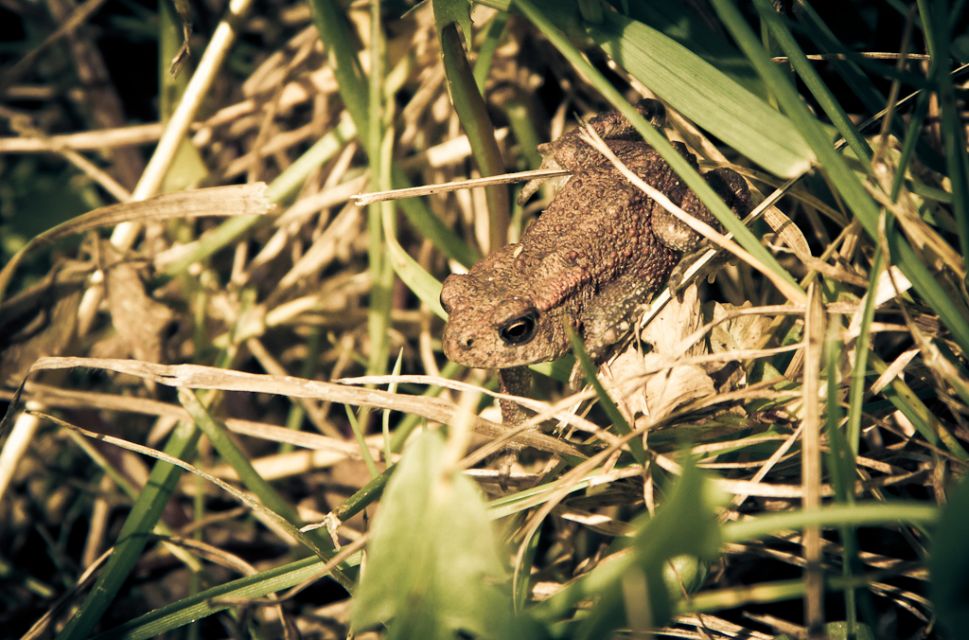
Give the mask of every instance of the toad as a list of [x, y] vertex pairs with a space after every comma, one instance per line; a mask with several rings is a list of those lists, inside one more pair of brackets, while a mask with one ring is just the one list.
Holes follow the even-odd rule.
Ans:
[[[666, 280], [683, 255], [698, 248], [702, 238], [625, 179], [604, 156], [580, 139], [578, 131], [573, 131], [538, 148], [547, 166], [558, 166], [572, 172], [544, 212], [526, 230], [519, 242], [503, 247], [474, 265], [468, 273], [451, 275], [444, 282], [440, 300], [449, 317], [443, 336], [444, 354], [451, 360], [469, 367], [506, 369], [558, 359], [570, 349], [565, 323], [580, 335], [590, 354], [598, 361], [632, 329], [637, 314]], [[629, 122], [616, 111], [593, 117], [589, 123], [624, 164], [686, 211], [702, 221], [717, 226], [714, 217], [655, 150], [645, 143]], [[716, 169], [703, 176], [739, 216], [749, 208], [749, 191], [743, 178], [729, 169]], [[696, 168], [696, 158], [680, 143], [673, 145]], [[641, 105], [639, 110], [648, 116], [655, 103]], [[524, 194], [534, 191], [533, 185], [525, 185]]]

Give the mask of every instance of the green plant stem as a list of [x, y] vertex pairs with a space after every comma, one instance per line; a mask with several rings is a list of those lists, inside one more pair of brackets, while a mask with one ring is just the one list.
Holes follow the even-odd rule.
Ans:
[[[369, 304], [367, 309], [369, 346], [367, 374], [378, 375], [384, 373], [389, 351], [389, 333], [394, 273], [386, 254], [384, 232], [382, 221], [382, 211], [393, 203], [376, 203], [367, 207], [368, 260], [371, 279]], [[380, 3], [375, 1], [371, 6], [370, 57], [371, 61], [368, 112], [368, 156], [370, 164], [371, 187], [377, 190], [386, 190], [391, 186], [389, 157], [392, 153], [392, 145], [384, 145], [384, 105], [382, 88], [384, 77], [384, 50]], [[369, 413], [363, 410], [360, 417], [365, 420]], [[386, 140], [392, 144], [392, 137], [388, 136]]]
[[[368, 130], [368, 84], [359, 63], [345, 12], [334, 0], [310, 0], [314, 21], [330, 58], [330, 63], [338, 82], [339, 93], [356, 126], [359, 135]], [[422, 200], [411, 198], [400, 201], [401, 210], [413, 226], [448, 256], [467, 266], [473, 264], [479, 256], [435, 215], [427, 207]], [[411, 185], [401, 169], [394, 165], [392, 172], [392, 183], [395, 188], [404, 188]], [[361, 134], [362, 147], [368, 151], [371, 147], [371, 141]]]
[[[476, 85], [455, 22], [442, 26], [439, 34], [449, 92], [460, 122], [467, 135], [475, 162], [482, 175], [488, 176], [505, 172], [505, 165], [496, 141], [494, 129], [487, 112], [487, 107]], [[493, 251], [506, 244], [510, 208], [507, 189], [502, 186], [486, 188], [489, 219], [489, 251]]]

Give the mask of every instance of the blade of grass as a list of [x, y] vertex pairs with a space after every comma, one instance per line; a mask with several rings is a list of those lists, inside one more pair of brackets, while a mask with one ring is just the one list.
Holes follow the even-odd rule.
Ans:
[[871, 150], [867, 143], [861, 136], [836, 98], [828, 88], [815, 68], [798, 46], [793, 35], [781, 18], [777, 11], [761, 15], [775, 41], [788, 57], [789, 63], [852, 150], [859, 159], [870, 160]]
[[953, 210], [958, 226], [958, 234], [961, 251], [965, 264], [969, 267], [969, 160], [967, 156], [965, 130], [961, 117], [952, 79], [947, 66], [952, 56], [950, 34], [950, 26], [958, 23], [959, 16], [948, 12], [948, 3], [919, 0], [917, 4], [922, 21], [928, 49], [931, 56], [929, 75], [935, 82], [941, 114], [941, 137], [953, 198]]
[[[844, 434], [839, 427], [841, 423], [841, 383], [840, 378], [841, 356], [844, 350], [840, 338], [843, 328], [837, 316], [828, 316], [829, 323], [824, 348], [825, 366], [827, 382], [826, 391], [825, 425], [830, 451], [824, 457], [838, 503], [854, 504], [853, 480], [856, 462]], [[856, 534], [852, 527], [842, 526], [839, 531], [842, 543], [842, 576], [851, 579], [856, 571], [861, 572]], [[846, 589], [844, 593], [846, 622], [850, 634], [854, 633], [857, 626], [857, 593], [855, 589]]]
[[[897, 377], [880, 393], [885, 397], [898, 409], [904, 414], [922, 436], [930, 443], [937, 444], [941, 441], [944, 446], [954, 455], [963, 461], [969, 459], [969, 455], [956, 438], [941, 422], [907, 383]], [[873, 369], [880, 375], [887, 370], [888, 365], [875, 354], [871, 352], [870, 359]]]
[[[413, 414], [406, 414], [399, 422], [393, 434], [390, 444], [390, 453], [397, 453], [401, 451], [405, 442], [412, 432], [424, 419], [420, 416]], [[445, 378], [453, 378], [463, 368], [452, 362], [448, 361], [441, 370], [441, 376]], [[441, 391], [443, 387], [437, 386], [428, 386], [422, 394], [422, 396], [431, 397], [436, 397]]]
[[315, 555], [210, 588], [191, 596], [153, 610], [107, 632], [96, 636], [97, 640], [106, 640], [110, 638], [124, 638], [128, 640], [146, 640], [228, 609], [236, 603], [263, 597], [300, 584], [317, 579], [325, 575], [323, 563]]
[[[821, 287], [817, 282], [810, 284], [804, 319], [804, 343], [801, 422], [802, 428], [800, 465], [803, 495], [802, 504], [805, 511], [818, 509], [821, 504], [821, 474], [820, 403], [822, 355], [824, 345], [826, 316], [822, 301]], [[805, 527], [802, 537], [802, 551], [804, 559], [803, 578], [805, 585], [805, 594], [803, 600], [804, 615], [809, 640], [821, 637], [824, 620], [824, 574], [822, 564], [821, 529], [814, 525]]]
[[[314, 378], [322, 358], [321, 354], [324, 342], [323, 336], [324, 330], [320, 325], [311, 328], [305, 344], [307, 353], [300, 367], [299, 376], [305, 378]], [[295, 401], [291, 405], [286, 418], [286, 427], [295, 431], [300, 429], [306, 414], [306, 410], [301, 402]], [[288, 453], [294, 449], [294, 444], [285, 441], [279, 448], [279, 453]]]
[[[359, 132], [368, 131], [368, 85], [359, 63], [345, 12], [332, 0], [310, 0], [313, 18], [330, 58], [330, 63], [338, 82], [340, 95]], [[450, 257], [467, 266], [473, 264], [479, 256], [419, 200], [411, 199], [401, 201], [401, 208], [410, 223], [425, 237]], [[392, 181], [395, 188], [404, 188], [410, 185], [403, 171], [394, 165], [392, 175]], [[370, 141], [361, 136], [364, 149], [370, 149]]]
[[[159, 461], [154, 466], [145, 485], [122, 526], [114, 550], [92, 588], [75, 614], [58, 636], [58, 640], [79, 640], [89, 637], [95, 626], [109, 606], [134, 567], [149, 539], [148, 535], [155, 526], [182, 473], [180, 469], [168, 463]], [[193, 454], [200, 434], [193, 424], [181, 421], [172, 433], [163, 452], [178, 459], [190, 458]]]
[[[344, 405], [345, 410], [351, 430], [358, 445], [364, 462], [372, 478], [378, 477], [379, 472], [375, 464], [365, 440], [365, 434], [362, 429], [355, 413], [349, 405]], [[362, 408], [361, 415], [368, 415], [368, 411]]]
[[486, 31], [484, 41], [478, 51], [473, 70], [474, 79], [478, 91], [483, 94], [485, 85], [491, 66], [494, 55], [504, 35], [509, 17], [508, 12], [498, 12], [492, 19]]
[[[255, 494], [264, 506], [292, 525], [291, 533], [324, 561], [330, 560], [334, 553], [332, 540], [313, 531], [303, 535], [298, 529], [302, 524], [297, 509], [286, 500], [265, 480], [261, 477], [247, 457], [238, 447], [229, 435], [225, 425], [213, 418], [198, 397], [198, 393], [180, 387], [178, 395], [181, 404], [192, 417], [198, 427], [208, 438], [223, 460], [229, 464], [237, 474], [245, 487]], [[349, 591], [353, 585], [353, 580], [347, 573], [345, 568], [336, 567], [332, 570], [334, 578]]]
[[[110, 479], [121, 491], [125, 495], [133, 502], [138, 498], [138, 489], [129, 479], [96, 448], [84, 437], [72, 431], [67, 434], [71, 439]], [[180, 560], [195, 574], [202, 571], [202, 564], [197, 558], [181, 546], [165, 542], [161, 543], [176, 557]], [[162, 536], [170, 536], [174, 533], [163, 521], [159, 521], [152, 532]]]
[[[844, 158], [831, 146], [829, 134], [810, 113], [793, 85], [770, 60], [757, 38], [736, 6], [725, 0], [712, 0], [712, 5], [728, 30], [776, 96], [783, 109], [794, 122], [813, 149], [827, 178], [869, 235], [877, 241], [878, 231], [879, 206], [869, 195]], [[901, 269], [917, 291], [938, 314], [964, 352], [969, 353], [969, 311], [946, 292], [925, 265], [921, 258], [897, 232], [889, 236], [889, 243]], [[760, 15], [774, 11], [767, 0], [754, 0], [754, 6]]]
[[727, 144], [774, 174], [786, 178], [792, 178], [808, 171], [814, 159], [814, 155], [798, 130], [789, 119], [708, 62], [659, 31], [613, 12], [606, 12], [604, 24], [593, 26], [589, 34], [612, 58], [659, 97], [685, 116], [721, 139]]
[[[385, 371], [389, 348], [390, 313], [392, 304], [393, 270], [385, 256], [385, 245], [382, 212], [393, 218], [395, 206], [392, 201], [371, 204], [367, 209], [368, 259], [371, 280], [369, 302], [367, 311], [369, 346], [367, 372], [371, 374], [381, 374]], [[393, 129], [385, 126], [384, 109], [390, 106], [392, 95], [384, 105], [383, 95], [385, 46], [382, 26], [380, 2], [370, 4], [370, 56], [371, 64], [369, 80], [368, 129], [367, 137], [371, 184], [374, 189], [383, 190], [391, 187], [390, 171], [393, 148]], [[386, 115], [388, 119], [392, 117], [392, 107]], [[366, 422], [367, 411], [362, 413]]]
[[[390, 411], [385, 409], [381, 411], [381, 423], [383, 439], [383, 455], [386, 460], [390, 460], [393, 452], [391, 442]], [[400, 349], [394, 363], [391, 373], [392, 376], [399, 376], [402, 368], [403, 349]], [[389, 384], [387, 390], [391, 393], [396, 393], [398, 386], [396, 382]], [[363, 447], [364, 454], [369, 455], [369, 448]], [[376, 472], [371, 475], [377, 476]]]
[[[487, 111], [487, 107], [477, 86], [458, 30], [459, 24], [465, 31], [465, 40], [470, 43], [470, 5], [464, 0], [432, 0], [449, 94], [462, 127], [466, 133], [476, 165], [483, 176], [502, 174], [506, 168], [495, 137], [494, 129]], [[488, 204], [489, 226], [489, 253], [506, 244], [510, 208], [507, 189], [500, 186], [488, 187], [485, 192]]]
[[848, 403], [848, 414], [845, 436], [852, 455], [858, 455], [861, 435], [861, 420], [863, 409], [865, 391], [867, 387], [866, 376], [868, 367], [870, 331], [875, 309], [874, 296], [883, 267], [883, 254], [879, 245], [875, 251], [871, 267], [868, 290], [865, 296], [858, 336], [855, 341], [854, 356], [854, 363], [851, 374]]
[[845, 526], [875, 526], [885, 524], [904, 524], [918, 526], [930, 526], [937, 520], [939, 510], [937, 506], [913, 501], [890, 501], [832, 505], [809, 511], [801, 510], [770, 514], [726, 524], [723, 528], [723, 538], [725, 542], [742, 543], [761, 539], [785, 530], [801, 530], [809, 526], [816, 526], [826, 528]]
[[128, 223], [212, 216], [237, 216], [247, 219], [252, 217], [257, 220], [265, 217], [272, 209], [266, 195], [267, 190], [263, 182], [247, 185], [235, 185], [162, 195], [154, 198], [100, 207], [57, 225], [31, 238], [0, 271], [0, 302], [18, 266], [31, 251], [69, 236], [104, 227]]
[[[320, 166], [334, 157], [356, 133], [352, 120], [344, 112], [338, 126], [330, 131], [315, 143], [283, 172], [267, 186], [266, 195], [270, 202], [284, 204], [302, 184], [310, 174]], [[260, 222], [260, 217], [242, 216], [227, 221], [203, 235], [186, 255], [166, 266], [163, 273], [168, 277], [173, 277], [183, 273], [193, 264], [206, 259], [224, 248], [233, 244]]]
[[[580, 336], [566, 323], [565, 328], [572, 344], [573, 351], [587, 381], [594, 389], [601, 406], [620, 435], [627, 435], [631, 433], [632, 429], [619, 410], [599, 380], [596, 374], [596, 368], [584, 347]], [[633, 456], [637, 463], [644, 464], [646, 460], [646, 454], [641, 439], [635, 438], [630, 441], [629, 445]]]
[[[187, 79], [184, 73], [174, 76], [168, 71], [169, 63], [186, 44], [182, 40], [184, 25], [176, 15], [170, 2], [158, 2], [159, 14], [159, 44], [160, 54], [158, 58], [159, 74], [159, 111], [163, 122], [170, 117], [181, 98], [187, 85]], [[208, 169], [199, 151], [187, 137], [180, 142], [170, 169], [166, 173], [158, 191], [167, 193], [197, 186], [208, 174]]]

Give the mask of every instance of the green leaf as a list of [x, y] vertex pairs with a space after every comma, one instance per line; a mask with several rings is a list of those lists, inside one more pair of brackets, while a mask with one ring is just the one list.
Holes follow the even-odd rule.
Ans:
[[453, 23], [463, 34], [465, 47], [470, 49], [471, 45], [472, 26], [471, 17], [471, 3], [467, 0], [432, 0], [433, 9], [438, 33], [442, 33], [445, 27]]
[[391, 637], [451, 638], [460, 630], [478, 637], [516, 637], [511, 615], [512, 608], [507, 576], [497, 553], [498, 549], [483, 499], [477, 487], [455, 469], [445, 467], [444, 440], [438, 432], [424, 432], [407, 447], [395, 473], [388, 484], [374, 528], [365, 571], [354, 597], [351, 624], [357, 630], [387, 623]]
[[[718, 555], [721, 544], [721, 530], [716, 518], [717, 510], [726, 500], [692, 463], [687, 463], [682, 474], [653, 518], [646, 516], [639, 518], [629, 553], [615, 554], [590, 572], [535, 608], [538, 618], [549, 621], [559, 620], [582, 601], [593, 597], [599, 599], [580, 624], [575, 634], [577, 638], [595, 638], [610, 637], [612, 631], [621, 626], [638, 628], [663, 626], [673, 612], [672, 602], [701, 581], [705, 566], [696, 560], [710, 560]], [[626, 602], [642, 602], [636, 610], [627, 609]]]
[[969, 609], [966, 605], [969, 588], [969, 547], [965, 544], [969, 536], [969, 481], [963, 480], [949, 495], [949, 502], [942, 510], [931, 546], [928, 565], [930, 574], [930, 595], [935, 607], [935, 611], [943, 628], [948, 631], [946, 637], [957, 638], [969, 627]]
[[621, 66], [676, 110], [775, 175], [790, 178], [806, 172], [815, 160], [814, 153], [791, 121], [756, 95], [699, 56], [662, 33], [644, 24], [612, 12], [607, 12], [604, 25], [590, 31], [591, 37]]

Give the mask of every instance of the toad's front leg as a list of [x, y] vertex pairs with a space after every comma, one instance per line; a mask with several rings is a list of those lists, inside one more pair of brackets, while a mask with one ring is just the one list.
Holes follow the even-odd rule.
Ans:
[[[530, 395], [532, 383], [532, 375], [527, 366], [498, 369], [500, 393], [526, 397]], [[503, 423], [507, 426], [517, 426], [529, 418], [530, 414], [518, 403], [510, 400], [500, 399], [499, 404], [501, 411]]]

